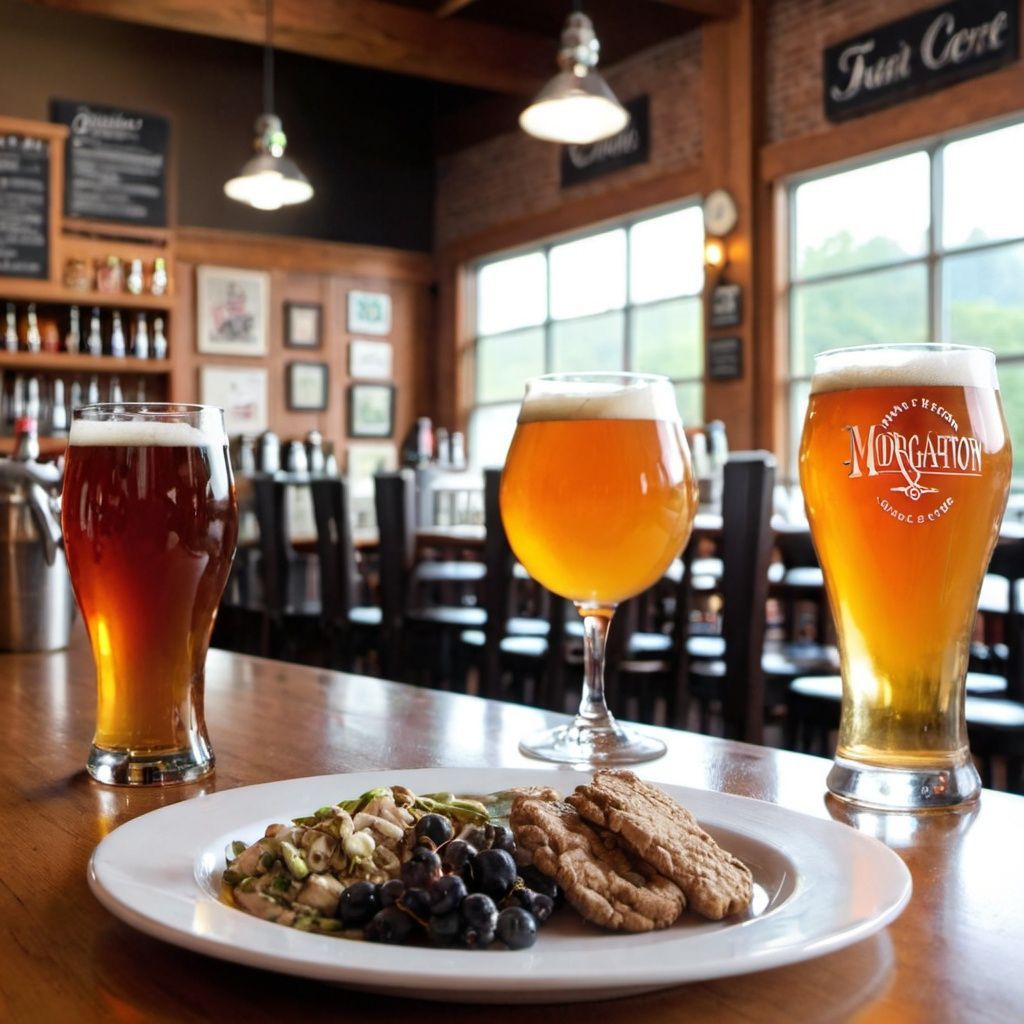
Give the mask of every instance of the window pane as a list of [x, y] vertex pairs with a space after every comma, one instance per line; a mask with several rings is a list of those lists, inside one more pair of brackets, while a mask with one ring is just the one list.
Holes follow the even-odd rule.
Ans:
[[794, 258], [795, 277], [800, 279], [865, 267], [881, 265], [924, 254], [927, 246], [929, 223], [930, 168], [928, 154], [921, 152], [812, 181], [796, 187], [793, 194], [795, 223]]
[[556, 319], [576, 317], [621, 308], [626, 301], [626, 237], [624, 229], [617, 229], [553, 247], [550, 252], [551, 296], [551, 316]]
[[477, 334], [493, 334], [529, 325], [540, 324], [545, 320], [547, 301], [546, 262], [543, 253], [537, 252], [483, 265], [477, 273]]
[[1024, 123], [950, 144], [943, 149], [943, 244], [947, 247], [956, 247], [1024, 235], [1024, 205], [1020, 193], [1024, 172]]
[[661, 373], [675, 378], [701, 377], [703, 372], [702, 301], [698, 298], [687, 298], [635, 308], [632, 312], [632, 333], [634, 348], [634, 368], [640, 372]]
[[981, 344], [992, 348], [998, 353], [1024, 353], [1024, 245], [1018, 244], [943, 259], [943, 339], [955, 342]]
[[697, 426], [704, 424], [703, 399], [703, 385], [698, 381], [675, 384], [676, 399], [682, 422], [686, 426]]
[[866, 343], [926, 341], [928, 332], [927, 272], [923, 264], [891, 270], [869, 273], [834, 281], [796, 286], [792, 290], [791, 375], [808, 377], [813, 371], [813, 355], [828, 349]]
[[702, 214], [699, 207], [692, 207], [636, 223], [630, 230], [630, 293], [632, 302], [646, 302], [681, 295], [696, 295], [703, 288], [703, 249], [704, 235]]
[[477, 471], [490, 466], [503, 466], [514, 432], [519, 409], [519, 402], [506, 405], [487, 406], [474, 409], [470, 414], [468, 430], [469, 460], [470, 468]]
[[552, 324], [553, 363], [552, 371], [559, 372], [615, 371], [624, 369], [624, 315], [621, 311], [598, 316]]
[[1024, 363], [999, 363], [997, 369], [1005, 418], [1008, 425], [1014, 456], [1014, 467], [1013, 474], [1016, 485], [1020, 483], [1020, 477], [1024, 477]]
[[476, 401], [481, 402], [499, 401], [505, 399], [521, 399], [526, 379], [544, 373], [544, 328], [532, 328], [492, 337], [483, 337], [478, 340], [476, 348], [476, 375], [477, 382]]

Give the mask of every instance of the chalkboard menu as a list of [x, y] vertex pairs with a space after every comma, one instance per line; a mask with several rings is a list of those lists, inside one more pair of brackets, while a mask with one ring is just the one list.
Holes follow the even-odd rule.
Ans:
[[66, 146], [64, 213], [67, 217], [106, 220], [151, 227], [165, 227], [167, 222], [166, 173], [169, 121], [161, 116], [73, 101], [55, 100], [51, 102], [51, 120], [68, 126], [70, 135]]
[[47, 278], [49, 274], [49, 143], [45, 140], [17, 134], [0, 134], [0, 276], [32, 278]]

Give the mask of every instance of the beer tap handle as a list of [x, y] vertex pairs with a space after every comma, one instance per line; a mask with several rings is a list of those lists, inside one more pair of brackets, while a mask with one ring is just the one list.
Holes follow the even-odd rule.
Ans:
[[28, 498], [29, 509], [38, 529], [43, 548], [44, 558], [47, 565], [52, 566], [56, 558], [57, 549], [62, 539], [59, 516], [54, 514], [56, 501], [39, 483], [34, 483], [29, 487]]

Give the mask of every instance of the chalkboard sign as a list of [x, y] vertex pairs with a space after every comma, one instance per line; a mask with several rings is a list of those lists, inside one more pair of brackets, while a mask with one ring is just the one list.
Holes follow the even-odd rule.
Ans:
[[0, 276], [46, 279], [49, 275], [49, 184], [50, 162], [49, 143], [45, 140], [12, 133], [0, 135]]
[[742, 343], [739, 337], [732, 336], [708, 339], [708, 377], [713, 380], [729, 380], [740, 379], [743, 374]]
[[66, 148], [64, 211], [66, 217], [105, 220], [150, 227], [163, 227], [167, 225], [166, 170], [170, 126], [167, 119], [156, 115], [73, 101], [55, 100], [51, 102], [51, 120], [68, 126], [70, 132]]
[[648, 160], [650, 145], [649, 110], [649, 99], [645, 94], [623, 104], [630, 116], [630, 121], [622, 131], [608, 138], [586, 145], [568, 145], [562, 147], [561, 164], [561, 183], [562, 187], [578, 184]]

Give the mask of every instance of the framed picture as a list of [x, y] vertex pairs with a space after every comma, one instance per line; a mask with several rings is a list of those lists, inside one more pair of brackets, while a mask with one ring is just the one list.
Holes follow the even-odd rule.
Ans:
[[375, 473], [398, 470], [398, 458], [397, 447], [392, 442], [352, 442], [347, 445], [347, 461], [346, 472], [351, 481], [365, 480], [372, 477]]
[[375, 335], [388, 335], [391, 329], [391, 299], [389, 294], [354, 291], [348, 293], [347, 320], [348, 330], [353, 333], [365, 333]]
[[385, 384], [350, 384], [348, 391], [348, 433], [351, 438], [390, 438], [394, 430], [394, 386]]
[[245, 269], [201, 266], [196, 270], [197, 284], [197, 348], [200, 353], [222, 355], [257, 356], [266, 354], [269, 307], [269, 274]]
[[328, 364], [319, 362], [292, 361], [287, 366], [287, 406], [290, 411], [323, 411], [327, 409], [328, 401]]
[[356, 378], [389, 380], [393, 374], [392, 346], [388, 341], [357, 339], [352, 339], [349, 344], [349, 376]]
[[226, 429], [229, 436], [258, 434], [267, 429], [268, 421], [268, 383], [267, 370], [261, 367], [244, 367], [207, 365], [200, 368], [200, 402], [224, 408]]
[[322, 308], [319, 304], [285, 302], [284, 307], [284, 342], [286, 346], [297, 348], [319, 348], [321, 344], [321, 326]]

